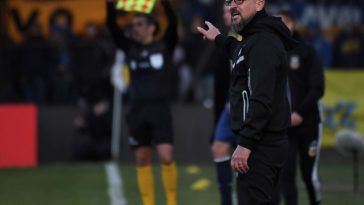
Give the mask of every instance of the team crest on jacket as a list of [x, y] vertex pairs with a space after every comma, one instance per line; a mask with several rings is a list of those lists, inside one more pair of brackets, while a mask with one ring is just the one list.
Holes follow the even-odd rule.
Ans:
[[154, 54], [150, 55], [150, 61], [151, 65], [154, 69], [158, 70], [162, 68], [164, 63], [163, 55], [160, 53], [156, 53], [158, 54]]
[[312, 141], [308, 149], [308, 156], [313, 157], [315, 157], [317, 154], [317, 141], [315, 140], [313, 141]]
[[292, 70], [296, 70], [299, 69], [300, 65], [300, 60], [299, 56], [295, 55], [292, 55], [290, 59], [290, 67]]

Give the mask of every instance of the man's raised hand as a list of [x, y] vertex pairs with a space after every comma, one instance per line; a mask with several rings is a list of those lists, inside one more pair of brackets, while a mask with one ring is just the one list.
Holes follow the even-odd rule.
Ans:
[[207, 21], [205, 21], [205, 23], [208, 27], [208, 28], [206, 31], [205, 29], [201, 27], [197, 27], [197, 29], [203, 36], [203, 38], [211, 41], [214, 41], [217, 35], [218, 36], [220, 33], [220, 31], [211, 23]]

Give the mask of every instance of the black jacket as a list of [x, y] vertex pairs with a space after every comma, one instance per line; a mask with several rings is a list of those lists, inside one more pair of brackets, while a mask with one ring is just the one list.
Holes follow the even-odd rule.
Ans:
[[290, 52], [289, 53], [289, 81], [291, 93], [292, 105], [292, 111], [299, 113], [303, 117], [303, 121], [300, 126], [315, 124], [319, 123], [321, 121], [319, 107], [319, 99], [323, 96], [324, 92], [324, 78], [323, 69], [319, 58], [314, 48], [305, 43], [301, 37], [296, 33], [294, 33], [293, 38], [300, 42], [299, 46]]
[[125, 52], [131, 75], [131, 83], [129, 92], [131, 101], [135, 102], [138, 101], [151, 101], [168, 100], [171, 96], [171, 78], [172, 60], [173, 52], [177, 43], [178, 38], [177, 33], [177, 19], [171, 6], [168, 1], [162, 1], [168, 20], [168, 26], [164, 35], [160, 41], [156, 41], [149, 45], [142, 45], [136, 42], [132, 39], [125, 36], [123, 30], [117, 25], [116, 20], [115, 8], [113, 2], [107, 2], [107, 24], [113, 38], [117, 46]]
[[287, 91], [288, 78], [288, 73], [287, 50], [291, 50], [296, 46], [296, 42], [291, 36], [287, 27], [277, 18], [268, 16], [264, 10], [257, 13], [249, 23], [244, 28], [240, 33], [243, 37], [243, 41], [239, 42], [232, 38], [227, 38], [221, 35], [217, 36], [215, 43], [226, 51], [233, 62], [231, 76], [230, 101], [231, 105], [232, 129], [237, 135], [237, 144], [252, 150], [259, 142], [279, 140], [286, 138], [286, 131], [290, 123], [290, 109]]

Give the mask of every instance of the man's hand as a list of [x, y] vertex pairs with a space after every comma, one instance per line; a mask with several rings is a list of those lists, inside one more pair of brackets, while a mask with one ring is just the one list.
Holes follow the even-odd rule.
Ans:
[[301, 115], [296, 112], [293, 112], [291, 115], [291, 124], [293, 127], [298, 126], [302, 123], [303, 119]]
[[243, 174], [248, 172], [249, 170], [248, 161], [251, 151], [252, 150], [250, 150], [239, 145], [238, 145], [234, 152], [232, 156], [231, 162], [231, 166], [234, 171], [237, 171]]
[[205, 30], [205, 29], [201, 27], [197, 27], [197, 30], [202, 34], [204, 39], [209, 39], [207, 40], [214, 41], [216, 37], [216, 36], [220, 34], [220, 32], [214, 25], [207, 21], [205, 21], [205, 24], [208, 26], [208, 30]]

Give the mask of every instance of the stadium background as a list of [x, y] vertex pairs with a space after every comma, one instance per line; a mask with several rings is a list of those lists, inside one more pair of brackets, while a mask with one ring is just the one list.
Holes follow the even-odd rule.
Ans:
[[[107, 186], [101, 162], [92, 157], [80, 158], [75, 152], [75, 148], [79, 148], [77, 121], [80, 111], [77, 95], [70, 98], [58, 100], [47, 94], [44, 102], [40, 103], [26, 99], [21, 88], [7, 76], [14, 78], [13, 67], [3, 63], [9, 59], [10, 54], [24, 39], [24, 33], [32, 18], [37, 20], [45, 37], [51, 36], [52, 28], [50, 24], [51, 17], [60, 10], [68, 12], [72, 17], [72, 35], [76, 38], [83, 38], [86, 25], [91, 22], [104, 32], [105, 10], [104, 0], [1, 0], [0, 23], [1, 33], [11, 38], [12, 46], [6, 46], [2, 34], [1, 53], [1, 89], [10, 85], [12, 91], [1, 96], [0, 115], [0, 168], [0, 200], [0, 204], [25, 204], [22, 197], [31, 204], [105, 204], [108, 199], [106, 194]], [[341, 203], [362, 204], [364, 180], [360, 179], [361, 188], [358, 194], [351, 194], [351, 161], [339, 155], [334, 147], [334, 137], [339, 129], [352, 129], [364, 135], [364, 86], [362, 82], [364, 78], [364, 3], [360, 1], [313, 1], [294, 1], [274, 0], [269, 2], [268, 10], [273, 13], [283, 8], [292, 8], [299, 22], [299, 30], [306, 35], [311, 30], [319, 30], [320, 36], [329, 43], [331, 51], [331, 60], [325, 61], [326, 92], [323, 100], [324, 122], [324, 131], [321, 176], [329, 204]], [[193, 199], [199, 196], [201, 201], [190, 201], [185, 204], [214, 204], [217, 200], [216, 189], [209, 148], [209, 138], [213, 130], [213, 115], [211, 106], [212, 92], [211, 70], [208, 63], [202, 66], [189, 59], [188, 52], [197, 56], [198, 52], [189, 51], [187, 46], [182, 46], [178, 53], [176, 62], [178, 81], [173, 109], [176, 138], [176, 160], [182, 164], [180, 170], [182, 181], [181, 196]], [[220, 25], [221, 2], [205, 0], [197, 1], [187, 1], [173, 0], [177, 13], [181, 21], [180, 32], [185, 45], [196, 43], [196, 39], [190, 26], [202, 19], [208, 19]], [[122, 176], [125, 180], [124, 188], [130, 204], [138, 204], [135, 184], [133, 180], [132, 153], [128, 150], [126, 126], [123, 122], [120, 160]], [[351, 25], [360, 33], [345, 44], [345, 40], [341, 41], [342, 45], [349, 45], [349, 57], [359, 56], [358, 62], [345, 67], [336, 60], [342, 58], [345, 63], [345, 55], [336, 55], [335, 49], [342, 33]], [[163, 16], [163, 12], [158, 3], [153, 13], [158, 16], [163, 29], [167, 21]], [[120, 19], [120, 25], [124, 25], [131, 16]], [[202, 50], [209, 51], [209, 46], [201, 45]], [[49, 190], [49, 198], [40, 194]], [[201, 54], [202, 59], [210, 56]], [[61, 198], [72, 196], [66, 201]], [[95, 196], [87, 199], [93, 192]], [[93, 163], [84, 165], [84, 161]], [[112, 95], [107, 99], [112, 102]], [[323, 56], [328, 52], [321, 51]], [[123, 102], [127, 102], [126, 94]], [[361, 168], [364, 168], [361, 158]], [[70, 183], [73, 179], [78, 182]], [[25, 167], [21, 169], [13, 167]], [[304, 205], [305, 200], [301, 197]], [[340, 200], [337, 195], [342, 196]]]

